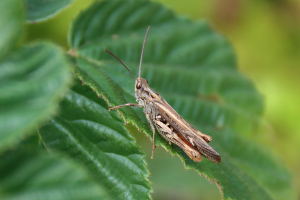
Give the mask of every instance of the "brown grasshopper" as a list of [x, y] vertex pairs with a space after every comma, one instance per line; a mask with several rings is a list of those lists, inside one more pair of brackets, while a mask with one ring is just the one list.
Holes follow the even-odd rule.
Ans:
[[136, 100], [139, 104], [129, 103], [125, 104], [114, 107], [109, 109], [109, 111], [121, 108], [127, 106], [140, 107], [144, 107], [144, 112], [149, 123], [153, 133], [152, 154], [151, 158], [153, 159], [154, 149], [156, 148], [155, 143], [155, 130], [154, 125], [162, 137], [169, 141], [169, 144], [173, 143], [180, 147], [193, 161], [197, 162], [201, 161], [201, 155], [205, 157], [209, 160], [216, 163], [220, 163], [221, 159], [220, 155], [211, 147], [207, 144], [213, 139], [209, 136], [204, 134], [197, 130], [184, 120], [159, 94], [155, 92], [150, 88], [146, 79], [141, 78], [141, 68], [143, 55], [146, 41], [150, 26], [149, 26], [146, 33], [143, 44], [139, 68], [139, 76], [137, 79], [135, 76], [117, 57], [107, 50], [105, 50], [119, 61], [132, 75], [135, 79], [135, 94]]

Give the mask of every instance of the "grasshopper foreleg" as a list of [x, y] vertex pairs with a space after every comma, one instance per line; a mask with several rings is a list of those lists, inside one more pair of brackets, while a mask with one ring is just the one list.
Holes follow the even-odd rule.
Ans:
[[112, 110], [118, 109], [122, 107], [130, 106], [135, 107], [144, 107], [142, 105], [138, 104], [130, 103], [126, 103], [128, 104], [125, 104], [113, 107], [114, 108], [109, 108], [109, 111]]
[[146, 114], [146, 116], [148, 123], [149, 123], [153, 133], [153, 136], [152, 149], [151, 159], [153, 159], [154, 151], [156, 147], [155, 144], [155, 128], [150, 118], [150, 114]]

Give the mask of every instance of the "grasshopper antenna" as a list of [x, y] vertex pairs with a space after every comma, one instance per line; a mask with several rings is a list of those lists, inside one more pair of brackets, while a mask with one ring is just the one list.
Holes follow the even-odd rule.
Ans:
[[149, 25], [144, 39], [144, 41], [142, 51], [140, 60], [139, 71], [139, 79], [141, 75], [141, 68], [143, 56], [145, 45], [148, 34], [150, 27]]
[[132, 75], [135, 79], [136, 79], [135, 75], [124, 65], [126, 64], [123, 64], [123, 62], [119, 60], [116, 56], [109, 51], [105, 49], [103, 49], [107, 52], [120, 62]]

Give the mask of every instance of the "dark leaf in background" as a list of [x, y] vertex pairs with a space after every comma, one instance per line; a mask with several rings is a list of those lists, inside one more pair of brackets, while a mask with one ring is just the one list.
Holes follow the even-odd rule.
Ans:
[[23, 7], [22, 2], [18, 0], [11, 0], [7, 1], [3, 0], [5, 1], [0, 1], [0, 50], [1, 48], [0, 55], [0, 61], [15, 47], [22, 33], [25, 14]]
[[26, 199], [37, 200], [43, 199], [52, 200], [87, 200], [110, 199], [102, 188], [90, 179], [90, 177], [79, 165], [74, 163], [69, 160], [54, 154], [49, 154], [43, 150], [39, 150], [37, 145], [38, 139], [36, 132], [33, 136], [27, 138], [20, 144], [13, 148], [4, 152], [0, 156], [0, 195], [2, 200], [22, 200]]
[[10, 146], [26, 133], [31, 130], [39, 123], [43, 122], [48, 117], [56, 112], [58, 107], [58, 103], [70, 84], [71, 78], [71, 74], [68, 69], [69, 65], [62, 51], [54, 45], [49, 43], [42, 43], [24, 47], [13, 53], [10, 57], [0, 64], [0, 128], [0, 149]]
[[27, 13], [27, 19], [28, 21], [33, 23], [34, 22], [47, 20], [47, 19], [52, 17], [60, 11], [72, 3], [75, 0], [23, 0], [25, 4]]

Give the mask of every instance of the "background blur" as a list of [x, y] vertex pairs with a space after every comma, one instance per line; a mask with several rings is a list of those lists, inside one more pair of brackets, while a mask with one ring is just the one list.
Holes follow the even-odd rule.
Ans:
[[[254, 0], [250, 1], [228, 0], [190, 0], [186, 1], [178, 0], [155, 0], [168, 6], [178, 14], [197, 20], [206, 19], [215, 30], [227, 37], [235, 49], [240, 70], [254, 81], [258, 89], [265, 97], [265, 116], [263, 124], [263, 132], [253, 133], [251, 139], [271, 148], [291, 171], [299, 195], [300, 191], [300, 161], [299, 157], [300, 147], [300, 33], [300, 0]], [[151, 142], [142, 134], [135, 133], [135, 136], [146, 154], [152, 175], [150, 179], [153, 183], [154, 192], [153, 199], [221, 199], [220, 191], [214, 182], [210, 184], [204, 177], [200, 178], [196, 173], [190, 170], [186, 172], [179, 158], [170, 156], [161, 147], [156, 150], [154, 160], [149, 159], [151, 152]], [[53, 41], [67, 50], [67, 33], [71, 22], [81, 10], [89, 6], [94, 0], [76, 0], [71, 6], [64, 10], [55, 17], [45, 22], [28, 25], [28, 36], [24, 39], [28, 42], [39, 39]]]

